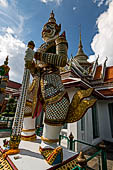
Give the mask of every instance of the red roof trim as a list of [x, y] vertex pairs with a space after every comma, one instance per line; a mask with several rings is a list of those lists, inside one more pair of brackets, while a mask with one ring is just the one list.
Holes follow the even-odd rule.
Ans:
[[7, 87], [14, 89], [18, 89], [22, 86], [21, 85], [20, 83], [9, 80], [8, 83]]

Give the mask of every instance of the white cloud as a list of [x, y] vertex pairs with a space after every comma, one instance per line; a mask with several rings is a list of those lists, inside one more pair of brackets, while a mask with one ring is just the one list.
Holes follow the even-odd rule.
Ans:
[[2, 2], [2, 4], [6, 2], [7, 4], [7, 1], [5, 0], [0, 0], [0, 66], [1, 65], [3, 64], [5, 59], [8, 54], [9, 58], [9, 62], [10, 70], [9, 75], [11, 80], [19, 82], [23, 81], [22, 80], [22, 78], [24, 66], [25, 45], [20, 38], [22, 35], [24, 23], [24, 18], [18, 11], [16, 0], [13, 0], [9, 1], [8, 8], [3, 8], [7, 6], [5, 6], [1, 5]]
[[100, 7], [102, 4], [103, 6], [104, 0], [101, 0], [99, 1], [97, 6]]
[[106, 0], [105, 5], [109, 5], [110, 2], [112, 2], [112, 0]]
[[[10, 3], [9, 5], [8, 3], [8, 8], [3, 8], [3, 6], [0, 6], [0, 31], [3, 27], [7, 27], [5, 28], [9, 27], [13, 29], [16, 35], [17, 34], [19, 37], [21, 33], [22, 33], [24, 24], [24, 16], [22, 16], [19, 12], [17, 7], [16, 0], [11, 0]], [[0, 2], [6, 1], [7, 2], [6, 0], [0, 0]]]
[[5, 28], [7, 27], [3, 27], [2, 30], [4, 33], [14, 34], [14, 31], [9, 27]]
[[[113, 0], [92, 0], [92, 2], [97, 4], [98, 8], [99, 7], [104, 4], [107, 5], [109, 5], [109, 3]], [[104, 3], [104, 2], [105, 2], [106, 3]]]
[[4, 36], [0, 35], [0, 65], [2, 65], [7, 55], [9, 56], [9, 63], [10, 71], [9, 73], [10, 79], [15, 81], [20, 82], [22, 81], [22, 78], [24, 66], [24, 60], [25, 48], [25, 44], [20, 40], [15, 38], [12, 34], [13, 30], [11, 28], [7, 28], [8, 32], [7, 32], [3, 35]]
[[78, 8], [74, 6], [73, 8], [73, 12], [74, 11]]
[[60, 5], [63, 0], [42, 0], [40, 1], [47, 4], [49, 2], [54, 2], [58, 5]]
[[108, 10], [100, 15], [97, 20], [96, 25], [97, 23], [98, 32], [94, 37], [92, 42], [91, 45], [93, 52], [94, 50], [95, 56], [90, 56], [90, 60], [91, 62], [92, 58], [94, 58], [99, 55], [100, 56], [99, 58], [99, 62], [102, 63], [105, 59], [107, 55], [108, 59], [107, 64], [109, 65], [113, 65], [113, 0], [112, 1], [109, 5]]
[[97, 6], [100, 7], [104, 2], [104, 0], [92, 0], [93, 3], [97, 3]]
[[0, 6], [5, 7], [5, 8], [8, 7], [8, 1], [6, 0], [0, 0]]

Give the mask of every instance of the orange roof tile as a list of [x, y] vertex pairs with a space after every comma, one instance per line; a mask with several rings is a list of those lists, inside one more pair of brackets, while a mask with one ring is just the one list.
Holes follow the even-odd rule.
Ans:
[[104, 81], [107, 82], [113, 82], [113, 66], [109, 67], [106, 68], [105, 77]]
[[113, 96], [113, 88], [109, 89], [99, 90], [99, 92], [106, 96]]
[[63, 79], [62, 82], [64, 83], [66, 83], [69, 82], [67, 83], [72, 82], [76, 80], [70, 79], [66, 78], [68, 79]]
[[95, 73], [94, 80], [100, 79], [101, 77], [102, 65], [99, 65], [99, 67], [98, 65]]

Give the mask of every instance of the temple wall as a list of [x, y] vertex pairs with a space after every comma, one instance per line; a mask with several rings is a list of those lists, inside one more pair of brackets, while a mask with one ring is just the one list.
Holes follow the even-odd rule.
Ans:
[[[66, 134], [68, 137], [71, 132], [73, 133], [74, 139], [81, 140], [89, 143], [94, 145], [102, 141], [103, 140], [112, 141], [113, 143], [113, 139], [111, 133], [110, 120], [109, 116], [108, 103], [113, 103], [113, 100], [105, 100], [99, 101], [99, 99], [96, 103], [96, 107], [98, 120], [98, 126], [99, 136], [95, 138], [94, 139], [93, 133], [93, 129], [92, 112], [92, 108], [88, 109], [88, 110], [84, 117], [83, 116], [83, 120], [79, 120], [78, 122], [72, 123], [67, 125], [67, 130], [65, 129]], [[76, 88], [74, 87], [72, 88], [67, 88], [67, 91], [71, 102], [73, 96], [76, 92]], [[82, 149], [87, 149], [87, 147], [88, 146], [77, 143], [75, 145], [75, 151], [80, 151]], [[82, 124], [83, 122], [83, 126]]]
[[110, 101], [105, 100], [103, 101], [98, 102], [98, 109], [99, 123], [100, 136], [102, 140], [106, 140], [111, 141], [113, 142], [113, 139], [111, 133], [110, 120], [108, 107], [108, 103], [110, 103]]

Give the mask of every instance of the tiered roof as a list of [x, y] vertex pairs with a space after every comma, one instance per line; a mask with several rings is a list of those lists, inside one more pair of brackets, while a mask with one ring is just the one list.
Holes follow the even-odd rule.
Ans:
[[89, 64], [88, 60], [87, 62], [88, 57], [84, 54], [82, 47], [83, 49], [81, 38], [81, 32], [80, 34], [80, 39], [78, 51], [76, 56], [71, 58], [72, 59], [68, 60], [68, 64], [61, 73], [62, 80], [65, 86], [65, 87], [69, 88], [70, 87], [79, 87], [85, 89], [92, 87], [95, 89], [94, 95], [95, 95], [100, 98], [107, 99], [105, 98], [109, 99], [113, 98], [113, 66], [109, 67], [106, 66], [106, 61], [107, 63], [108, 58], [105, 59], [104, 63], [100, 65], [99, 66], [98, 61], [99, 55], [95, 62]]

